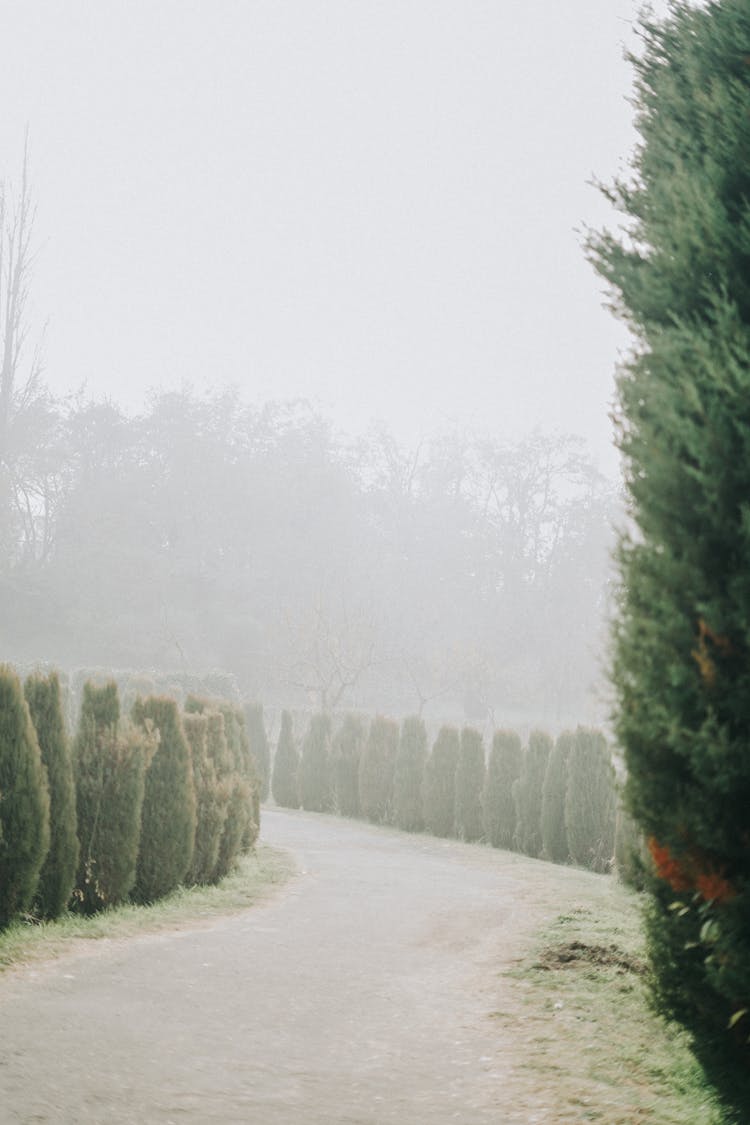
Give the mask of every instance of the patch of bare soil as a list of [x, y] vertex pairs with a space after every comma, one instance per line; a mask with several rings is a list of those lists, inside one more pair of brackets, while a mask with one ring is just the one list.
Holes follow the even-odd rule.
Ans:
[[574, 940], [545, 948], [532, 968], [544, 970], [555, 970], [585, 966], [595, 966], [611, 968], [620, 973], [633, 973], [641, 977], [648, 972], [646, 962], [627, 953], [614, 943], [604, 946]]

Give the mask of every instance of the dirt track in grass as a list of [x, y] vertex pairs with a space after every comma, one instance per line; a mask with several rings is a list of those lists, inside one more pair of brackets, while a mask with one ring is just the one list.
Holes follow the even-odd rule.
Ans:
[[519, 983], [502, 974], [527, 947], [532, 934], [584, 890], [590, 901], [608, 893], [609, 880], [483, 848], [393, 832], [326, 817], [264, 809], [262, 839], [292, 852], [300, 871], [270, 901], [207, 925], [122, 941], [99, 941], [58, 959], [11, 972], [0, 980], [0, 1122], [90, 1125], [213, 1123], [250, 1125], [426, 1125], [569, 1121], [555, 1112], [555, 1080], [542, 1081], [523, 1064], [532, 1044], [524, 1032]]

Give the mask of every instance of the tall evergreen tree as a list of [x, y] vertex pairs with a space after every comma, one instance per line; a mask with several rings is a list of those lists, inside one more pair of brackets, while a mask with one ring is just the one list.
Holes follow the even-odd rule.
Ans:
[[513, 787], [520, 776], [523, 754], [521, 739], [515, 731], [499, 730], [494, 733], [489, 759], [482, 801], [485, 837], [494, 847], [512, 849], [516, 826], [516, 814]]
[[175, 701], [169, 698], [152, 696], [144, 700], [138, 699], [133, 708], [133, 719], [139, 726], [152, 728], [158, 735], [158, 744], [146, 774], [136, 880], [132, 894], [137, 902], [152, 902], [176, 889], [184, 879], [192, 862], [196, 828], [196, 804], [190, 750]]
[[146, 769], [156, 749], [157, 736], [152, 732], [121, 723], [118, 691], [114, 681], [98, 687], [87, 681], [84, 685], [79, 724], [74, 744], [74, 766], [78, 831], [80, 849], [74, 903], [85, 914], [125, 902], [135, 883]]
[[333, 789], [331, 761], [331, 718], [327, 713], [312, 715], [303, 743], [298, 777], [300, 801], [303, 808], [310, 811], [323, 812], [331, 811], [333, 804]]
[[552, 745], [551, 737], [543, 731], [535, 730], [530, 733], [528, 744], [523, 756], [520, 775], [513, 788], [516, 811], [516, 827], [514, 837], [514, 849], [536, 858], [541, 854], [542, 845], [541, 819], [543, 784]]
[[615, 775], [609, 748], [601, 731], [579, 727], [573, 738], [568, 761], [568, 774], [565, 805], [565, 830], [572, 862], [599, 872], [610, 871], [614, 850], [616, 799]]
[[407, 831], [421, 831], [424, 825], [423, 808], [423, 790], [425, 767], [428, 754], [428, 741], [426, 727], [421, 717], [413, 716], [405, 719], [402, 723], [394, 771], [394, 823], [400, 828]]
[[616, 733], [627, 764], [626, 802], [649, 841], [655, 874], [650, 886], [649, 940], [659, 1005], [689, 1028], [698, 1043], [746, 1043], [750, 1034], [750, 756], [750, 409], [750, 9], [746, 0], [714, 0], [704, 6], [672, 3], [667, 19], [641, 22], [642, 56], [635, 60], [638, 145], [634, 151], [632, 183], [616, 183], [607, 194], [625, 217], [623, 236], [593, 236], [589, 245], [596, 267], [612, 288], [613, 307], [631, 329], [635, 346], [618, 376], [617, 424], [634, 531], [620, 542], [622, 590], [615, 634], [613, 677], [617, 695]]
[[189, 884], [204, 884], [212, 882], [217, 867], [220, 845], [227, 816], [229, 792], [220, 781], [216, 766], [208, 747], [208, 732], [209, 720], [207, 715], [193, 713], [183, 716], [183, 726], [191, 754], [192, 773], [196, 799], [196, 826], [192, 861], [185, 880]]
[[455, 834], [455, 781], [460, 749], [459, 732], [453, 726], [445, 726], [440, 729], [425, 767], [423, 794], [423, 816], [426, 830], [436, 836], [447, 837]]
[[367, 734], [366, 724], [360, 716], [350, 714], [345, 716], [343, 721], [333, 737], [332, 750], [332, 762], [335, 808], [340, 815], [348, 817], [357, 817], [360, 813], [359, 788], [359, 771]]
[[273, 764], [272, 781], [271, 786], [273, 798], [277, 805], [288, 808], [299, 808], [298, 772], [299, 768], [299, 755], [294, 735], [292, 715], [289, 711], [282, 711], [281, 726]]
[[398, 746], [399, 727], [394, 721], [377, 715], [371, 722], [360, 760], [359, 773], [359, 798], [362, 815], [375, 823], [385, 823], [390, 817], [392, 810], [395, 758]]
[[6, 665], [0, 667], [0, 928], [7, 926], [14, 916], [28, 909], [32, 901], [50, 842], [50, 804], [46, 773], [36, 734], [17, 674]]
[[270, 786], [270, 752], [268, 738], [266, 731], [262, 704], [245, 704], [244, 709], [244, 720], [250, 751], [255, 767], [260, 802], [268, 800]]
[[485, 755], [481, 733], [474, 728], [466, 727], [461, 731], [459, 758], [456, 773], [456, 831], [464, 840], [473, 841], [481, 839], [483, 832], [482, 797], [485, 778]]
[[26, 679], [24, 690], [48, 779], [50, 802], [50, 844], [48, 853], [41, 871], [35, 898], [35, 908], [42, 917], [49, 919], [57, 918], [66, 908], [74, 889], [79, 851], [75, 799], [75, 788], [71, 749], [64, 722], [59, 678], [56, 672], [48, 676], [34, 675]]
[[559, 735], [550, 754], [543, 785], [541, 818], [543, 857], [555, 863], [565, 863], [570, 855], [565, 822], [566, 793], [568, 778], [568, 760], [575, 741], [575, 735], [567, 730]]

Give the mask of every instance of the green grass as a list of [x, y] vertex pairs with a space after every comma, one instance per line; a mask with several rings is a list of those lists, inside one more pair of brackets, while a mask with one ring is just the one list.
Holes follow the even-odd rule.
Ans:
[[[723, 1125], [737, 1119], [723, 1109], [690, 1050], [688, 1037], [680, 1028], [659, 1018], [648, 1005], [648, 976], [638, 899], [615, 883], [611, 892], [594, 903], [582, 901], [574, 904], [538, 935], [537, 945], [510, 974], [520, 994], [526, 1034], [530, 1044], [525, 1065], [533, 1082], [552, 1075], [559, 1121], [587, 1121], [613, 1125], [648, 1122], [652, 1125]], [[499, 1020], [515, 1017], [496, 1013]]]
[[125, 905], [90, 917], [68, 914], [53, 922], [41, 923], [17, 921], [0, 934], [0, 973], [13, 966], [56, 957], [70, 950], [77, 943], [88, 940], [123, 939], [141, 934], [188, 927], [243, 910], [265, 899], [294, 873], [294, 863], [285, 852], [260, 844], [253, 853], [242, 858], [236, 871], [227, 876], [218, 886], [181, 888], [151, 906]]

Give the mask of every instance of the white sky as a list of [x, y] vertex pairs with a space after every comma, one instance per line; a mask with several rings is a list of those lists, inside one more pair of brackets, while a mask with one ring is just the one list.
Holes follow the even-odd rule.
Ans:
[[136, 409], [150, 387], [237, 383], [251, 399], [309, 396], [347, 430], [380, 416], [404, 439], [413, 440], [454, 418], [513, 438], [537, 425], [581, 433], [609, 471], [614, 467], [607, 414], [617, 353], [626, 343], [624, 332], [601, 307], [600, 283], [583, 258], [577, 227], [600, 224], [608, 213], [587, 180], [614, 174], [632, 146], [629, 69], [621, 57], [638, 5], [630, 0], [242, 0], [1, 0], [0, 177], [17, 181], [28, 124], [40, 253], [34, 277], [34, 317], [38, 324], [49, 318], [46, 343], [47, 382], [60, 393], [81, 385]]

